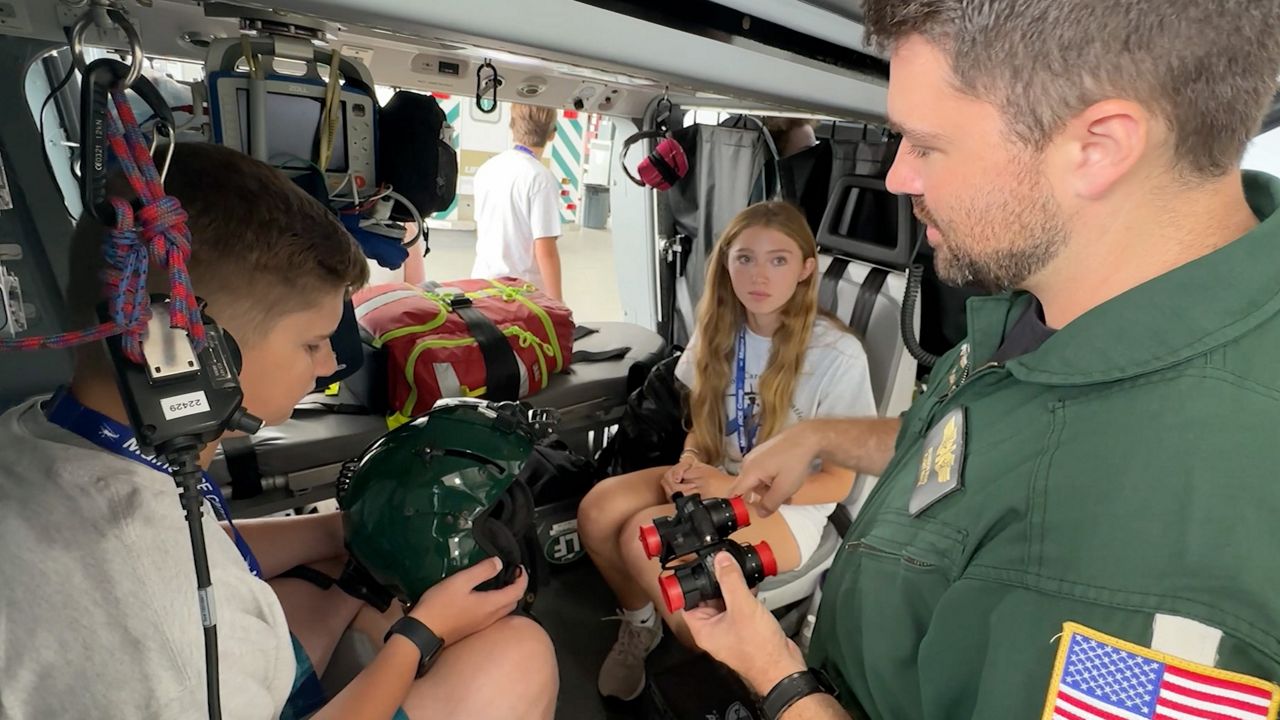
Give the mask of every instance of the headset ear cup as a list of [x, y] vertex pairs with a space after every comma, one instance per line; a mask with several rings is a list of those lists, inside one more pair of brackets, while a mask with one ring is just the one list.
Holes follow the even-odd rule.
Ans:
[[524, 567], [529, 576], [528, 582], [523, 599], [520, 605], [520, 609], [527, 613], [531, 610], [540, 587], [545, 580], [548, 570], [548, 564], [543, 551], [541, 541], [532, 523], [520, 539], [524, 552]]
[[515, 535], [521, 535], [528, 529], [533, 522], [535, 513], [535, 505], [532, 491], [524, 482], [517, 480], [508, 489], [506, 496], [510, 510], [507, 520], [507, 524]]
[[521, 553], [519, 543], [504, 523], [490, 516], [478, 522], [473, 532], [478, 544], [487, 552], [500, 558], [504, 566], [497, 576], [478, 585], [475, 589], [483, 591], [498, 589], [509, 585], [515, 580], [521, 564]]
[[504, 525], [509, 525], [511, 517], [514, 511], [512, 499], [509, 492], [504, 492], [491, 506], [484, 516], [487, 519], [496, 521]]
[[671, 137], [663, 139], [639, 166], [640, 177], [646, 184], [658, 190], [664, 191], [669, 189], [677, 183], [687, 174], [689, 167], [687, 155], [678, 141]]
[[636, 133], [627, 138], [624, 142], [620, 161], [624, 174], [636, 185], [642, 187], [648, 186], [645, 181], [635, 176], [628, 167], [626, 161], [627, 155], [631, 147], [638, 142], [648, 139], [661, 139], [667, 137], [667, 134], [658, 130], [650, 130]]
[[[235, 373], [238, 377], [243, 368], [243, 355], [240, 347], [231, 333], [220, 326], [217, 326], [217, 332], [221, 334], [222, 340]], [[206, 332], [210, 329], [206, 324]]]
[[664, 157], [680, 179], [689, 172], [689, 159], [684, 147], [679, 141], [672, 137], [660, 143], [656, 151]]

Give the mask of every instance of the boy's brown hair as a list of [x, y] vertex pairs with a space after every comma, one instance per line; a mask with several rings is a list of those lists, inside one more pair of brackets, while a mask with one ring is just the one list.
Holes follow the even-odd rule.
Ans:
[[[356, 242], [328, 209], [304, 192], [280, 171], [235, 150], [204, 143], [178, 143], [165, 182], [165, 192], [178, 200], [187, 214], [192, 240], [188, 267], [196, 294], [208, 302], [211, 315], [221, 324], [236, 328], [236, 340], [242, 344], [261, 340], [282, 316], [309, 308], [328, 293], [362, 287], [370, 276], [366, 259]], [[76, 226], [71, 243], [67, 305], [75, 328], [96, 324], [96, 307], [105, 299], [103, 278], [105, 229], [86, 211]], [[147, 276], [151, 292], [168, 292], [167, 272], [153, 265]], [[125, 197], [134, 196], [122, 177], [113, 177], [109, 187], [113, 193]], [[157, 153], [157, 164], [163, 162], [164, 148]]]

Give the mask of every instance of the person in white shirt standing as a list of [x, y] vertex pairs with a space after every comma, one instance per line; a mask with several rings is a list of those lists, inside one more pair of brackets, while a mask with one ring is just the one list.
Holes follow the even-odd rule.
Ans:
[[474, 177], [475, 216], [477, 227], [477, 256], [473, 269], [473, 277], [488, 278], [508, 275], [526, 279], [557, 300], [562, 300], [561, 267], [557, 244], [561, 231], [559, 212], [560, 184], [540, 158], [556, 133], [556, 113], [554, 109], [514, 104], [510, 125], [515, 143], [512, 149], [496, 155], [481, 166]]

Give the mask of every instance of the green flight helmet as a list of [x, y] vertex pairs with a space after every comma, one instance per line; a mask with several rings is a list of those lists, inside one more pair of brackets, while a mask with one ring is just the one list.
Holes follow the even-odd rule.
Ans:
[[[522, 473], [537, 441], [550, 432], [522, 404], [450, 398], [437, 404], [430, 412], [387, 433], [368, 448], [361, 457], [345, 465], [338, 486], [338, 503], [343, 512], [345, 541], [354, 563], [403, 603], [414, 604], [427, 589], [452, 574], [495, 555], [503, 559], [503, 571], [479, 589], [505, 587], [516, 579], [519, 566], [533, 569], [527, 539], [534, 519], [533, 497]], [[534, 585], [532, 577], [524, 605], [532, 604]]]

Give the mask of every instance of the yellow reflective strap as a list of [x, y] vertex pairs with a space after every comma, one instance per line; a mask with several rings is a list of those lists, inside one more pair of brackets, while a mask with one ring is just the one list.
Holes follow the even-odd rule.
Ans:
[[497, 288], [506, 289], [516, 289], [521, 292], [514, 298], [528, 307], [541, 321], [548, 338], [547, 351], [554, 356], [556, 364], [555, 373], [564, 370], [564, 360], [559, 348], [558, 338], [554, 325], [546, 311], [527, 297], [527, 293], [531, 292], [537, 289], [531, 283], [527, 283], [523, 286], [518, 287], [505, 285], [490, 278], [489, 282]]

